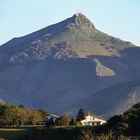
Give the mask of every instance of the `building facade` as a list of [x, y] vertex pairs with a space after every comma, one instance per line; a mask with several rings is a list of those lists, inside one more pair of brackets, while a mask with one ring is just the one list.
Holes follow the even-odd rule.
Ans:
[[102, 125], [106, 123], [106, 121], [105, 120], [95, 116], [91, 114], [87, 114], [85, 117], [85, 119], [81, 121], [81, 124], [84, 125], [91, 125], [95, 126], [98, 125]]

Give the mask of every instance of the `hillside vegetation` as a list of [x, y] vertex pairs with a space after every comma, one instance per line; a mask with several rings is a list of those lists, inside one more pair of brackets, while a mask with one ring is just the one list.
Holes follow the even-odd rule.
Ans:
[[120, 115], [117, 115], [109, 119], [107, 123], [107, 128], [117, 132], [121, 134], [132, 136], [139, 136], [140, 134], [140, 103], [139, 103], [137, 104], [136, 104], [131, 108], [124, 113]]
[[40, 109], [31, 109], [25, 108], [25, 107], [21, 105], [17, 106], [9, 104], [0, 104], [0, 127], [18, 127], [28, 125], [35, 125], [38, 121], [42, 120], [42, 118], [48, 113]]

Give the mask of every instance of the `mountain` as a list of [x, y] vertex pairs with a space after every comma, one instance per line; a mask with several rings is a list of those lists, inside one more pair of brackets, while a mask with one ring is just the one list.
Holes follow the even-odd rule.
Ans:
[[[47, 109], [49, 112], [62, 113], [66, 112], [73, 113], [81, 107], [88, 109], [90, 111], [94, 111], [96, 114], [108, 117], [120, 112], [119, 107], [122, 111], [126, 110], [127, 101], [130, 93], [128, 89], [129, 87], [129, 83], [132, 83], [130, 87], [131, 89], [139, 87], [140, 82], [135, 82], [140, 80], [140, 73], [139, 75], [140, 67], [140, 48], [130, 43], [111, 36], [98, 30], [95, 26], [85, 15], [79, 13], [59, 23], [49, 26], [25, 36], [16, 38], [14, 38], [0, 47], [0, 98], [11, 103], [22, 104], [30, 107]], [[137, 101], [140, 101], [140, 93], [136, 92]], [[132, 90], [132, 94], [136, 90]], [[124, 102], [124, 106], [122, 106], [122, 102]]]

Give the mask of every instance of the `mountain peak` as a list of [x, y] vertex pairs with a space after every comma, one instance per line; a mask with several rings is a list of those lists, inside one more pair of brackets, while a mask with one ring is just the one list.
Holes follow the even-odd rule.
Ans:
[[0, 63], [17, 63], [30, 62], [36, 60], [42, 61], [48, 59], [63, 59], [61, 60], [80, 58], [87, 58], [94, 55], [99, 56], [119, 56], [121, 55], [119, 51], [126, 48], [133, 47], [134, 45], [129, 44], [125, 42], [110, 36], [100, 31], [95, 28], [93, 23], [84, 15], [82, 13], [78, 13], [73, 15], [73, 16], [53, 25], [51, 25], [40, 30], [27, 35], [22, 37], [12, 39], [12, 40], [4, 44], [0, 47]]
[[93, 24], [84, 14], [80, 13], [78, 13], [74, 14], [71, 18], [73, 23], [78, 25], [86, 27], [95, 28], [95, 26]]

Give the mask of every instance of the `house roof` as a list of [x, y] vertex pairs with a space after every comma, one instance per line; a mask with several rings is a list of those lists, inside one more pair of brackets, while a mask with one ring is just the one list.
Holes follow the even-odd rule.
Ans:
[[50, 114], [45, 117], [50, 116], [56, 118], [60, 118], [60, 116], [55, 114]]
[[95, 118], [101, 119], [102, 120], [106, 120], [101, 116], [96, 115], [93, 113], [89, 112], [85, 115], [87, 116], [91, 116]]

